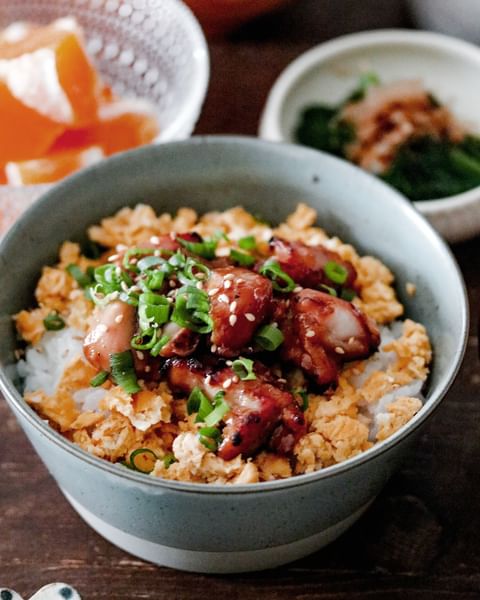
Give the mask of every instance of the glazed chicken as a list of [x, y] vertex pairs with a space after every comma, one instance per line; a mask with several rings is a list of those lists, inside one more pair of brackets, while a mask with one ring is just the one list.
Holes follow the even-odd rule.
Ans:
[[368, 357], [377, 349], [380, 342], [380, 335], [375, 323], [351, 303], [320, 291], [305, 289], [292, 295], [290, 301], [281, 318], [279, 324], [285, 338], [282, 348], [282, 357], [298, 366], [321, 386], [331, 385], [337, 383], [338, 373], [344, 362]]
[[269, 280], [248, 269], [230, 267], [212, 270], [206, 287], [210, 300], [210, 314], [213, 320], [213, 330], [211, 335], [212, 351], [224, 357], [238, 356], [250, 343], [257, 328], [265, 319], [271, 310], [273, 296], [272, 285]]
[[266, 445], [280, 454], [290, 454], [295, 444], [306, 432], [306, 426], [304, 416], [291, 393], [285, 390], [283, 384], [275, 380], [266, 368], [259, 363], [255, 363], [256, 381], [241, 381], [230, 366], [214, 370], [206, 368], [196, 360], [173, 359], [166, 364], [167, 379], [172, 389], [178, 392], [189, 393], [197, 386], [211, 398], [219, 391], [225, 392], [225, 401], [230, 405], [230, 411], [224, 418], [223, 440], [217, 454], [225, 460], [231, 460], [241, 453], [244, 457], [252, 455], [259, 447]]
[[332, 283], [327, 277], [325, 273], [325, 267], [328, 262], [332, 261], [344, 268], [346, 272], [346, 280], [343, 285], [353, 289], [356, 277], [356, 272], [352, 264], [341, 259], [338, 254], [322, 246], [309, 246], [301, 242], [295, 241], [291, 242], [275, 237], [270, 242], [270, 248], [272, 257], [276, 259], [283, 270], [300, 286], [317, 289], [320, 285], [325, 285], [332, 286]]

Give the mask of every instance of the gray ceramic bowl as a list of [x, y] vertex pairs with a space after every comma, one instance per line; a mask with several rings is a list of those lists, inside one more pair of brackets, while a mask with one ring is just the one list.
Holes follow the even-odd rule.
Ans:
[[[450, 252], [440, 238], [410, 204], [384, 184], [347, 163], [308, 149], [257, 141], [252, 139], [211, 137], [146, 148], [110, 159], [73, 177], [51, 190], [21, 218], [0, 245], [0, 388], [33, 445], [71, 504], [94, 529], [118, 546], [142, 558], [179, 569], [215, 573], [254, 570], [280, 565], [315, 551], [340, 535], [363, 513], [382, 488], [425, 422], [443, 398], [457, 373], [464, 351], [468, 327], [467, 303], [463, 281]], [[396, 272], [399, 295], [407, 307], [407, 314], [427, 325], [434, 347], [435, 357], [425, 405], [409, 424], [390, 438], [351, 460], [312, 474], [249, 486], [212, 486], [165, 481], [135, 473], [96, 458], [69, 443], [47, 425], [23, 401], [12, 376], [16, 341], [10, 315], [32, 304], [32, 292], [42, 266], [54, 262], [59, 245], [64, 239], [81, 240], [87, 227], [124, 206], [146, 201], [161, 211], [173, 211], [180, 206], [191, 206], [201, 212], [240, 204], [274, 222], [283, 220], [299, 199], [317, 207], [322, 225], [364, 251], [378, 255]], [[403, 293], [407, 280], [417, 284], [418, 293], [413, 300]]]

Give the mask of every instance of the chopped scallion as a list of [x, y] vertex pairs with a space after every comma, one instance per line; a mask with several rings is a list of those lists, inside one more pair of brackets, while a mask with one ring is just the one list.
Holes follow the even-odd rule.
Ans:
[[235, 249], [230, 249], [230, 258], [237, 264], [243, 267], [249, 267], [253, 266], [255, 262], [255, 258], [251, 255], [244, 252], [241, 252]]
[[209, 260], [215, 258], [215, 251], [218, 244], [218, 240], [213, 239], [207, 240], [200, 242], [193, 242], [189, 241], [177, 236], [177, 241], [185, 248], [191, 253], [202, 257]]
[[240, 379], [244, 381], [251, 380], [255, 380], [256, 376], [253, 369], [254, 362], [250, 359], [242, 357], [238, 359], [233, 361], [232, 366], [235, 373]]
[[142, 331], [149, 329], [154, 325], [159, 326], [164, 324], [169, 321], [170, 305], [166, 297], [152, 292], [146, 292], [139, 295], [138, 308], [139, 324]]
[[133, 451], [130, 455], [130, 464], [131, 468], [140, 472], [148, 474], [152, 472], [158, 459], [155, 453], [151, 449], [147, 448], [140, 448]]
[[84, 273], [81, 268], [77, 265], [73, 264], [69, 264], [66, 268], [67, 272], [72, 276], [81, 288], [85, 288], [93, 283], [93, 278], [88, 273]]
[[281, 345], [284, 340], [283, 334], [278, 327], [275, 327], [271, 325], [263, 325], [257, 332], [255, 336], [254, 340], [259, 346], [265, 350], [270, 351], [274, 351]]
[[264, 263], [260, 269], [260, 274], [268, 278], [272, 281], [273, 288], [277, 291], [287, 293], [291, 292], [296, 286], [295, 282], [288, 274], [284, 272], [277, 261], [273, 259], [269, 259]]
[[320, 284], [320, 286], [319, 286], [322, 291], [324, 291], [332, 296], [337, 297], [337, 293], [335, 289], [331, 287], [324, 284]]
[[122, 387], [125, 392], [129, 394], [133, 394], [141, 390], [140, 386], [138, 384], [133, 362], [132, 352], [128, 350], [123, 352], [111, 354], [110, 357], [110, 364], [112, 377], [116, 384]]
[[354, 290], [349, 288], [343, 288], [341, 291], [340, 297], [344, 300], [350, 302], [355, 298], [356, 294]]
[[328, 261], [324, 266], [324, 272], [328, 279], [337, 284], [342, 285], [347, 281], [348, 276], [348, 272], [346, 268], [340, 264], [335, 261]]
[[108, 378], [108, 372], [106, 371], [101, 371], [90, 380], [90, 385], [93, 387], [98, 387], [102, 385]]
[[163, 458], [163, 463], [166, 469], [168, 469], [171, 465], [177, 461], [173, 453], [167, 453]]
[[187, 401], [187, 411], [188, 415], [195, 414], [193, 413], [198, 413], [200, 405], [202, 398], [206, 396], [198, 386], [195, 386], [192, 390]]
[[238, 245], [241, 249], [246, 250], [252, 250], [256, 248], [256, 241], [255, 237], [251, 235], [252, 236], [246, 236], [242, 238], [238, 241]]
[[65, 322], [61, 316], [54, 312], [47, 315], [43, 321], [44, 326], [46, 330], [53, 331], [57, 331], [63, 329], [65, 326]]

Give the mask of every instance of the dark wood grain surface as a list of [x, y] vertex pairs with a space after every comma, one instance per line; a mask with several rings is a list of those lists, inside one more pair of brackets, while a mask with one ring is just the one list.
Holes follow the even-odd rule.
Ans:
[[[241, 576], [217, 577], [182, 573], [144, 563], [113, 547], [90, 529], [71, 509], [31, 448], [4, 402], [0, 398], [0, 583], [14, 588], [27, 597], [48, 581], [65, 581], [77, 587], [85, 600], [102, 599], [118, 600], [135, 599], [201, 600], [227, 597], [232, 600], [265, 598], [269, 600], [408, 599], [474, 600], [480, 597], [480, 370], [477, 358], [476, 316], [480, 292], [480, 238], [454, 248], [468, 287], [474, 317], [466, 360], [454, 387], [427, 426], [404, 466], [392, 479], [364, 517], [338, 541], [316, 554], [278, 570]], [[405, 16], [396, 1], [348, 0], [329, 3], [325, 0], [306, 0], [300, 5], [249, 26], [227, 40], [211, 43], [212, 75], [210, 90], [197, 133], [228, 133], [255, 134], [261, 109], [273, 80], [289, 62], [308, 47], [324, 39], [350, 30], [405, 24]]]

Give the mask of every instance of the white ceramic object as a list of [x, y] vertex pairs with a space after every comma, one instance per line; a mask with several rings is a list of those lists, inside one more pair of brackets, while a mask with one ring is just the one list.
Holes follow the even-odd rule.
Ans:
[[[261, 119], [259, 133], [261, 138], [272, 141], [294, 141], [293, 132], [300, 113], [305, 106], [317, 103], [338, 103], [354, 87], [360, 74], [366, 71], [372, 71], [378, 74], [382, 82], [388, 83], [404, 79], [421, 79], [429, 90], [452, 110], [454, 114], [474, 132], [480, 132], [480, 49], [466, 42], [431, 32], [400, 30], [380, 30], [344, 36], [316, 47], [302, 55], [289, 65], [276, 81], [269, 95]], [[480, 233], [480, 186], [464, 193], [443, 199], [415, 203], [417, 207], [443, 236], [450, 242], [459, 242]]]
[[476, 0], [406, 0], [413, 18], [417, 26], [426, 29], [437, 31], [465, 39], [474, 43], [480, 43], [480, 2]]
[[[113, 87], [114, 92], [125, 98], [142, 98], [148, 100], [156, 109], [161, 131], [155, 142], [166, 142], [188, 138], [192, 133], [199, 116], [207, 91], [209, 79], [209, 61], [208, 48], [201, 28], [190, 9], [181, 0], [36, 0], [32, 2], [1, 0], [0, 5], [0, 30], [15, 21], [28, 21], [38, 23], [48, 23], [56, 19], [73, 15], [84, 29], [87, 50], [104, 80]], [[0, 230], [5, 211], [10, 211], [12, 206], [28, 205], [45, 191], [45, 186], [30, 186], [18, 189], [0, 184]]]

